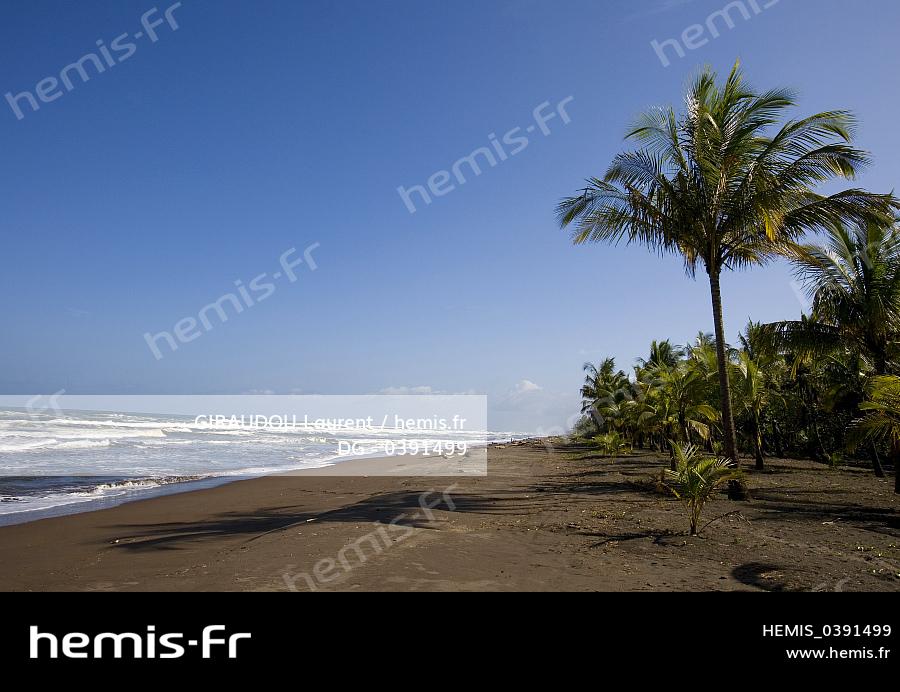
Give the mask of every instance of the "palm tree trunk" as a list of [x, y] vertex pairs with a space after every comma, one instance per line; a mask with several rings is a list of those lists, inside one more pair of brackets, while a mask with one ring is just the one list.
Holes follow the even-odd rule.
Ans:
[[[731, 400], [731, 394], [729, 377], [720, 283], [719, 268], [708, 267], [709, 273], [715, 333], [723, 428], [725, 457], [729, 459], [736, 469], [739, 465], [739, 458], [737, 452], [737, 439]], [[744, 499], [745, 493], [742, 484], [737, 481], [730, 481], [729, 486], [729, 498], [734, 499]]]
[[900, 441], [894, 440], [892, 441], [891, 450], [891, 454], [894, 466], [895, 480], [895, 493], [900, 494]]
[[778, 458], [784, 458], [784, 452], [782, 447], [781, 434], [779, 426], [777, 422], [773, 422], [773, 440], [775, 447], [775, 453]]
[[[873, 469], [877, 478], [885, 478], [886, 475], [882, 466], [878, 452], [876, 443], [872, 441], [871, 446]], [[887, 359], [883, 352], [875, 354], [875, 372], [876, 376], [884, 376], [887, 372]], [[897, 471], [897, 462], [895, 458], [895, 492], [900, 494], [900, 476]]]
[[818, 416], [817, 412], [813, 412], [812, 429], [815, 447], [815, 457], [822, 462], [827, 463], [829, 462], [831, 457], [826, 450], [820, 434], [818, 420]]
[[894, 463], [894, 492], [900, 495], [900, 440], [891, 440], [891, 459]]
[[760, 422], [758, 416], [754, 416], [754, 436], [755, 458], [755, 466], [756, 470], [761, 471], [765, 469], [763, 446], [762, 427]]
[[874, 472], [877, 478], [885, 478], [885, 473], [882, 466], [876, 444], [872, 441], [871, 446], [871, 451], [873, 467]]

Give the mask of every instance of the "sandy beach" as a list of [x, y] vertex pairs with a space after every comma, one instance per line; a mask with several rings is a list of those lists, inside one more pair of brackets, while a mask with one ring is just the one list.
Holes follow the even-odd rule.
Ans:
[[866, 468], [831, 471], [809, 461], [772, 460], [766, 473], [748, 473], [753, 500], [735, 504], [720, 496], [707, 507], [705, 522], [721, 517], [701, 538], [688, 537], [685, 514], [678, 501], [659, 492], [654, 481], [664, 462], [651, 454], [616, 460], [600, 459], [590, 449], [533, 442], [490, 448], [487, 478], [384, 478], [343, 475], [335, 477], [318, 472], [237, 482], [219, 487], [134, 502], [109, 509], [0, 528], [0, 589], [8, 591], [537, 591], [548, 590], [593, 591], [741, 590], [748, 591], [900, 591], [900, 499], [892, 493], [892, 481], [875, 479]]

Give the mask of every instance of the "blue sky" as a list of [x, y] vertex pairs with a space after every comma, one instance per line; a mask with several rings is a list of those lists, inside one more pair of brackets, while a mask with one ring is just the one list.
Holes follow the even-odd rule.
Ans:
[[[739, 56], [755, 85], [797, 87], [804, 112], [851, 107], [861, 119], [858, 142], [877, 159], [860, 184], [887, 192], [900, 180], [900, 135], [895, 125], [898, 4], [892, 1], [783, 0], [712, 38], [664, 67], [650, 43], [677, 37], [727, 4], [724, 0], [646, 0], [635, 2], [533, 0], [325, 2], [187, 0], [149, 38], [140, 21], [154, 0], [74, 3], [33, 0], [5, 5], [0, 30], [0, 94], [34, 93], [46, 77], [59, 82], [36, 112], [20, 97], [21, 121], [4, 98], [0, 102], [3, 197], [2, 303], [5, 327], [0, 346], [0, 390], [5, 393], [238, 393], [252, 391], [335, 393], [402, 391], [478, 392], [489, 395], [492, 428], [536, 431], [560, 424], [576, 409], [582, 362], [612, 355], [627, 369], [653, 338], [684, 342], [711, 325], [707, 284], [686, 279], [678, 259], [652, 256], [639, 248], [573, 247], [554, 222], [553, 206], [589, 176], [603, 173], [632, 117], [646, 106], [677, 102], [688, 75], [705, 62], [725, 72]], [[143, 335], [168, 330], [255, 276], [277, 272], [283, 252], [316, 244], [314, 272], [300, 266], [295, 284], [282, 278], [272, 296], [155, 358]], [[567, 125], [560, 116], [528, 135], [529, 146], [410, 215], [396, 188], [417, 185], [513, 128], [534, 125], [533, 109], [569, 98]], [[787, 267], [776, 265], [725, 278], [726, 326], [733, 338], [749, 318], [767, 321], [800, 314]], [[85, 82], [70, 71], [71, 92], [59, 83], [63, 68], [123, 34], [138, 34], [133, 55]], [[160, 2], [151, 20], [162, 20], [169, 2]]]

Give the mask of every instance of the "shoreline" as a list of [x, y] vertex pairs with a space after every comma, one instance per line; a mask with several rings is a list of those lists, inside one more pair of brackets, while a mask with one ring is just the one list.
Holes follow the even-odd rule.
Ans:
[[120, 495], [104, 497], [86, 498], [69, 502], [62, 502], [56, 505], [6, 514], [0, 514], [0, 527], [22, 525], [45, 519], [58, 518], [100, 511], [138, 501], [149, 500], [174, 494], [193, 492], [251, 478], [238, 476], [231, 478], [223, 476], [210, 477], [186, 481], [163, 483], [155, 487], [125, 491]]
[[[388, 474], [380, 462], [388, 463], [390, 459], [373, 454], [364, 456], [337, 457], [324, 460], [319, 466], [260, 474], [206, 476], [190, 480], [161, 483], [155, 487], [123, 491], [122, 495], [100, 496], [67, 502], [62, 500], [56, 505], [0, 515], [0, 527], [22, 525], [45, 519], [69, 516], [99, 511], [135, 502], [176, 494], [193, 492], [238, 482], [270, 477], [288, 477], [296, 475], [315, 475], [331, 477], [372, 475], [372, 471], [380, 471], [375, 475], [398, 475], [394, 473]], [[536, 441], [543, 438], [523, 438], [506, 442], [488, 442], [485, 449], [497, 446], [513, 445]]]
[[652, 480], [666, 461], [649, 453], [613, 460], [599, 459], [591, 450], [570, 446], [548, 450], [542, 442], [494, 446], [489, 452], [487, 477], [425, 478], [331, 475], [325, 470], [236, 481], [215, 487], [133, 501], [110, 508], [0, 527], [0, 589], [7, 591], [300, 591], [363, 590], [386, 591], [689, 591], [702, 590], [783, 591], [791, 590], [900, 591], [900, 502], [887, 481], [879, 481], [864, 470], [843, 469], [839, 481], [812, 462], [771, 460], [769, 473], [748, 473], [755, 498], [739, 507], [742, 516], [733, 516], [735, 505], [721, 496], [710, 503], [706, 517], [719, 520], [699, 538], [687, 537], [684, 510], [676, 500], [654, 491]]

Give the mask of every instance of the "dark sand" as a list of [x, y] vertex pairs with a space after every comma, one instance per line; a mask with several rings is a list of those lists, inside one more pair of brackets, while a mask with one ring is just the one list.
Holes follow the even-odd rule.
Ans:
[[[490, 449], [488, 477], [459, 479], [296, 476], [265, 478], [127, 504], [105, 510], [0, 528], [0, 587], [4, 590], [148, 591], [295, 590], [459, 591], [596, 590], [900, 591], [900, 500], [892, 491], [893, 480], [878, 480], [866, 469], [832, 470], [810, 462], [771, 460], [768, 473], [748, 473], [754, 500], [734, 505], [722, 497], [707, 507], [705, 521], [740, 509], [707, 528], [702, 538], [687, 537], [685, 515], [678, 501], [656, 493], [652, 479], [665, 462], [651, 456], [602, 461], [588, 451], [568, 447], [550, 454], [540, 442]], [[452, 511], [442, 492], [452, 484]], [[437, 491], [425, 498], [427, 513], [419, 507], [422, 492]]]

